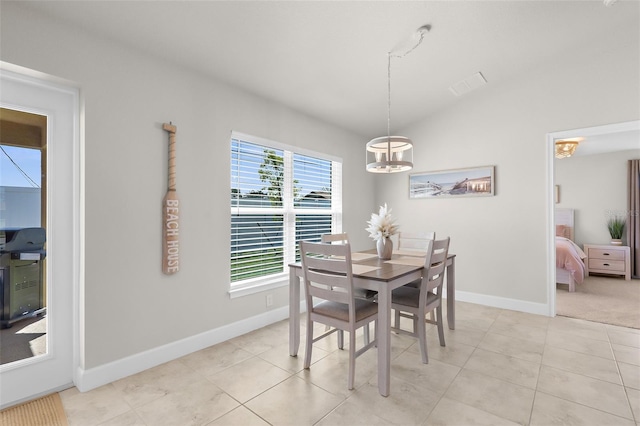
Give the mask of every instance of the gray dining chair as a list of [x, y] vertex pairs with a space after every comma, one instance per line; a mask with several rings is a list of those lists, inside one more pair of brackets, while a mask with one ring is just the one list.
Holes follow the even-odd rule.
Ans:
[[[442, 294], [446, 264], [448, 253], [450, 238], [429, 241], [427, 248], [424, 271], [419, 287], [403, 286], [392, 291], [392, 308], [395, 312], [395, 320], [392, 329], [397, 332], [407, 334], [418, 338], [423, 363], [428, 363], [428, 359], [426, 339], [426, 328], [425, 323], [431, 323], [437, 326], [440, 345], [445, 346], [442, 312]], [[400, 317], [411, 318], [413, 325], [413, 331], [401, 329]], [[437, 314], [428, 319], [425, 314], [435, 312]]]
[[[426, 253], [429, 241], [435, 240], [437, 234], [433, 231], [402, 231], [398, 233], [398, 250], [402, 250], [405, 254], [412, 251], [416, 256], [424, 256]], [[413, 287], [419, 287], [421, 280], [417, 280], [406, 285]]]
[[[313, 344], [323, 338], [328, 336], [337, 330], [342, 330], [349, 333], [349, 360], [348, 389], [353, 389], [355, 374], [355, 359], [366, 351], [377, 344], [376, 335], [374, 331], [374, 339], [365, 344], [362, 348], [356, 350], [356, 330], [361, 327], [368, 326], [370, 322], [377, 323], [378, 315], [378, 304], [372, 301], [355, 298], [353, 282], [351, 255], [351, 247], [349, 243], [339, 245], [316, 243], [301, 241], [300, 246], [307, 307], [307, 330], [304, 369], [310, 368]], [[333, 328], [314, 338], [314, 322], [328, 325]], [[318, 302], [314, 305], [314, 299]]]
[[[349, 243], [348, 234], [343, 232], [344, 233], [326, 234], [321, 234], [321, 242], [327, 244], [344, 244]], [[354, 290], [354, 297], [371, 301], [374, 301], [377, 294], [377, 292], [356, 287]], [[338, 336], [338, 347], [343, 350], [344, 344], [344, 333], [339, 329]], [[370, 339], [370, 331], [367, 325], [363, 330], [365, 343], [369, 343]]]
[[[345, 244], [349, 242], [347, 233], [337, 233], [333, 234], [321, 234], [321, 242], [325, 244]], [[344, 333], [342, 330], [338, 330], [338, 348], [343, 350], [344, 344]], [[329, 330], [330, 326], [326, 325], [325, 330]]]

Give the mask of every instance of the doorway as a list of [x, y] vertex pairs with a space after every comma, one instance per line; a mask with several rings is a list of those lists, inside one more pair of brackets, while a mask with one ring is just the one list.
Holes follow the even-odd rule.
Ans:
[[[548, 184], [547, 189], [548, 211], [548, 286], [549, 316], [557, 315], [556, 284], [556, 263], [555, 242], [556, 230], [555, 211], [556, 207], [573, 210], [576, 216], [576, 233], [573, 238], [581, 249], [585, 243], [609, 244], [610, 237], [606, 229], [607, 214], [626, 213], [626, 180], [620, 176], [620, 183], [615, 183], [615, 188], [624, 187], [625, 192], [616, 199], [611, 197], [612, 190], [604, 191], [608, 198], [594, 198], [602, 188], [603, 182], [593, 185], [576, 177], [579, 184], [574, 189], [570, 189], [571, 201], [567, 198], [567, 188], [558, 179], [557, 162], [571, 161], [571, 158], [558, 160], [554, 156], [554, 148], [556, 140], [581, 139], [575, 157], [576, 163], [571, 167], [579, 167], [578, 160], [587, 164], [585, 154], [592, 158], [590, 170], [595, 170], [603, 167], [600, 161], [596, 162], [595, 158], [606, 158], [617, 157], [616, 153], [636, 152], [635, 159], [639, 156], [638, 142], [640, 138], [640, 121], [627, 122], [551, 133], [547, 134], [547, 160]], [[626, 161], [615, 163], [624, 177], [626, 166]], [[582, 192], [589, 201], [585, 204], [579, 202]], [[573, 191], [580, 192], [578, 196], [573, 197]], [[582, 288], [577, 283], [576, 293]], [[613, 176], [610, 172], [606, 177]], [[565, 284], [564, 291], [568, 290]]]
[[[80, 177], [79, 130], [80, 116], [79, 90], [72, 85], [49, 76], [0, 61], [0, 83], [2, 87], [0, 98], [3, 119], [19, 117], [13, 121], [44, 120], [44, 136], [40, 135], [40, 142], [27, 142], [19, 136], [14, 137], [11, 146], [38, 150], [43, 158], [40, 203], [40, 228], [44, 228], [46, 237], [46, 258], [42, 264], [42, 290], [46, 305], [45, 353], [20, 359], [0, 365], [0, 409], [73, 386], [73, 375], [79, 364], [78, 322], [79, 314], [78, 296], [80, 277]], [[6, 127], [3, 122], [2, 136], [11, 129], [12, 123]], [[33, 253], [25, 257], [18, 256], [16, 260], [30, 260]], [[41, 128], [30, 123], [30, 130]], [[29, 241], [38, 240], [30, 235]], [[1, 208], [7, 208], [6, 201]], [[18, 327], [19, 321], [12, 327]]]

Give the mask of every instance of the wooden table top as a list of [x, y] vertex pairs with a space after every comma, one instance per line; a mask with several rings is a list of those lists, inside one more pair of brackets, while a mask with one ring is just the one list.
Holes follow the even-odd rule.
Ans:
[[[371, 250], [361, 251], [352, 253], [352, 263], [354, 267], [353, 272], [354, 277], [383, 281], [389, 281], [423, 268], [419, 261], [420, 257], [412, 256], [393, 252], [391, 260], [383, 260], [378, 257], [375, 249]], [[289, 265], [290, 267], [301, 268], [301, 263], [297, 262]], [[359, 271], [357, 265], [366, 266]], [[455, 254], [449, 254], [448, 259], [455, 257]]]

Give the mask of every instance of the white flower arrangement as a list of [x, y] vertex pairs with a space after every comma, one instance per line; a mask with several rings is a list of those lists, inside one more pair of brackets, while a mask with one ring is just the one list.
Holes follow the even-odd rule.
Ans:
[[398, 227], [394, 222], [394, 220], [391, 215], [391, 209], [387, 209], [387, 205], [385, 202], [384, 206], [380, 206], [379, 214], [371, 213], [371, 220], [367, 222], [370, 225], [365, 229], [369, 232], [369, 236], [376, 241], [389, 237], [397, 233]]

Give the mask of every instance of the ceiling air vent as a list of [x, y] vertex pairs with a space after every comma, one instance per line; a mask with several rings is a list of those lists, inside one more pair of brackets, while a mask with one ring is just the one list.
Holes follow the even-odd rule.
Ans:
[[456, 83], [449, 87], [449, 89], [454, 95], [458, 97], [467, 94], [467, 93], [487, 84], [487, 81], [484, 77], [481, 72], [478, 72]]

